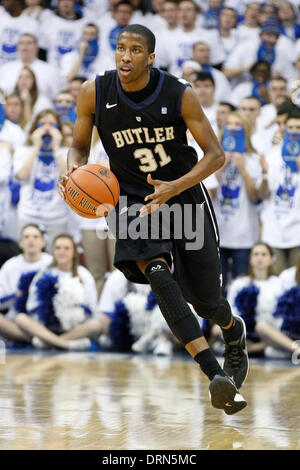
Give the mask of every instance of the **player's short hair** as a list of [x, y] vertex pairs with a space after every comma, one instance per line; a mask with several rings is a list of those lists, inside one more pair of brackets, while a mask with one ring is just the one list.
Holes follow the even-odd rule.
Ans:
[[119, 36], [126, 32], [136, 34], [142, 36], [146, 39], [149, 53], [153, 53], [155, 49], [155, 46], [156, 40], [155, 36], [151, 30], [144, 26], [139, 24], [134, 24], [126, 26], [120, 33]]
[[195, 74], [195, 78], [194, 81], [202, 81], [200, 82], [206, 81], [210, 81], [215, 87], [215, 81], [211, 73], [205, 72], [198, 72]]

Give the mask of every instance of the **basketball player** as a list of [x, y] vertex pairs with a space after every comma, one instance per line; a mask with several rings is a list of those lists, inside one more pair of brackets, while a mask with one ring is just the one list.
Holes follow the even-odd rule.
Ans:
[[[233, 414], [248, 405], [238, 391], [248, 374], [248, 360], [245, 341], [245, 325], [239, 317], [233, 317], [228, 303], [221, 295], [217, 224], [207, 192], [201, 181], [221, 167], [224, 162], [224, 154], [212, 129], [202, 110], [197, 98], [189, 84], [157, 69], [151, 67], [154, 60], [155, 37], [149, 29], [140, 25], [131, 25], [124, 28], [119, 35], [116, 52], [116, 69], [83, 84], [79, 95], [77, 117], [72, 144], [68, 156], [68, 173], [61, 178], [60, 189], [63, 197], [66, 182], [72, 171], [80, 165], [87, 163], [93, 125], [97, 126], [101, 140], [110, 159], [110, 167], [120, 182], [121, 196], [127, 196], [127, 205], [122, 207], [120, 202], [116, 209], [117, 222], [115, 265], [132, 282], [150, 284], [169, 327], [210, 380], [209, 390], [213, 406], [224, 410], [226, 414]], [[198, 207], [204, 207], [204, 243], [200, 250], [187, 250], [185, 235], [178, 240], [172, 235], [167, 239], [146, 238], [133, 239], [120, 234], [123, 218], [128, 225], [134, 218], [141, 221], [152, 218], [155, 208], [176, 203], [184, 210], [191, 206], [194, 218]], [[222, 328], [226, 346], [224, 372], [209, 347], [196, 319], [187, 303], [191, 303], [200, 316], [211, 320]], [[186, 134], [187, 126], [203, 151], [205, 156], [197, 163], [196, 151], [187, 145]], [[139, 217], [130, 215], [130, 208], [139, 202], [141, 207]], [[173, 257], [174, 275], [170, 270]], [[177, 228], [173, 222], [171, 233]]]

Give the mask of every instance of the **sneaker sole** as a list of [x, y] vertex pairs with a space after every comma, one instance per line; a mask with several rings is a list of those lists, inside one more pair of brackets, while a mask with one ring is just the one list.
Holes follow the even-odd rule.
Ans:
[[243, 382], [242, 383], [240, 387], [242, 387], [246, 380], [248, 376], [249, 368], [249, 361], [247, 348], [247, 344], [246, 340], [247, 334], [246, 326], [244, 320], [238, 315], [234, 315], [237, 317], [241, 320], [243, 326], [243, 330], [245, 338], [245, 352], [247, 356], [247, 370], [246, 375]]
[[212, 406], [218, 409], [223, 409], [227, 415], [233, 415], [247, 406], [247, 403], [240, 393], [238, 393], [236, 387], [225, 377], [219, 376], [215, 376], [215, 377], [210, 384], [209, 390]]

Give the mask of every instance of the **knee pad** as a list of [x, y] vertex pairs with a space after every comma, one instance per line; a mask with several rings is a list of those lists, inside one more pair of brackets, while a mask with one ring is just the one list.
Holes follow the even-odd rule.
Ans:
[[145, 271], [145, 275], [148, 279], [161, 311], [172, 332], [179, 340], [184, 345], [204, 335], [197, 320], [188, 305], [184, 299], [179, 286], [172, 276], [166, 263], [157, 259], [156, 261], [150, 262]]
[[208, 320], [210, 320], [221, 327], [227, 326], [231, 319], [232, 313], [230, 305], [225, 298], [221, 297], [218, 307], [214, 309], [204, 309], [196, 305], [193, 305], [198, 315]]

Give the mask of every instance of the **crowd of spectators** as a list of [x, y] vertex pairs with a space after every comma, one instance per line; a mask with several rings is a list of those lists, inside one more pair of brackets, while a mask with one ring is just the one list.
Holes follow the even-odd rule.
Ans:
[[[81, 84], [86, 80], [114, 67], [114, 54], [119, 33], [128, 24], [137, 23], [147, 26], [156, 35], [156, 53], [155, 66], [190, 82], [214, 131], [222, 144], [227, 159], [223, 168], [204, 181], [212, 199], [219, 226], [223, 289], [234, 310], [246, 319], [253, 352], [276, 350], [276, 354], [289, 354], [297, 349], [300, 330], [300, 0], [36, 0], [1, 0], [0, 6], [0, 241], [0, 335], [11, 341], [43, 348], [51, 346], [63, 349], [89, 349], [92, 340], [103, 347], [140, 352], [152, 351], [156, 354], [171, 354], [176, 345], [149, 289], [129, 283], [120, 272], [113, 271], [114, 239], [110, 235], [105, 219], [92, 220], [79, 217], [60, 199], [57, 186], [59, 175], [64, 173], [76, 115], [76, 103]], [[109, 166], [108, 159], [97, 133], [93, 131], [89, 162]], [[219, 330], [211, 325], [202, 325], [211, 341], [218, 342]], [[187, 142], [197, 150], [199, 160], [204, 154], [188, 131]], [[64, 317], [62, 311], [74, 313]]]

